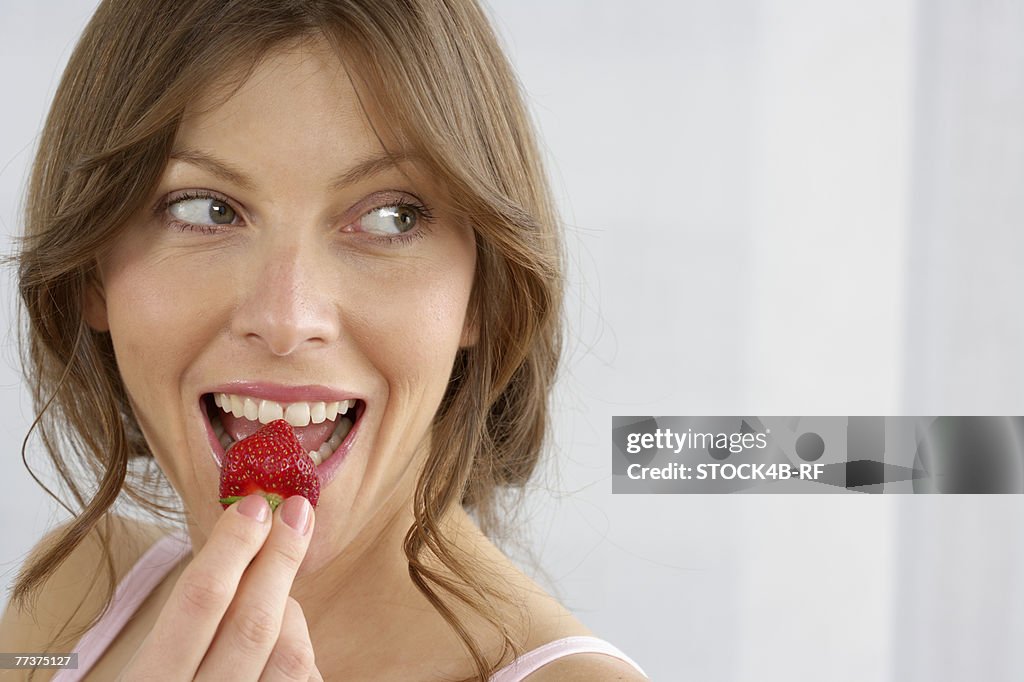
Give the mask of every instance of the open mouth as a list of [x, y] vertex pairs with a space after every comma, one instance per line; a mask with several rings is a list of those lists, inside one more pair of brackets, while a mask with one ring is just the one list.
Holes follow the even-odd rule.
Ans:
[[364, 408], [364, 401], [356, 399], [340, 401], [304, 401], [284, 403], [238, 394], [209, 393], [202, 396], [201, 404], [216, 440], [224, 450], [214, 453], [219, 466], [224, 454], [232, 444], [253, 434], [263, 425], [278, 419], [285, 419], [293, 428], [297, 438], [317, 466], [344, 449]]

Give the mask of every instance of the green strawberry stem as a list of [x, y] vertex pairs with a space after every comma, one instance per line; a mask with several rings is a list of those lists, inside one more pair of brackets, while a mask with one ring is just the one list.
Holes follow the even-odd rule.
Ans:
[[[272, 512], [282, 503], [284, 499], [281, 495], [274, 493], [260, 492], [259, 494], [263, 496], [267, 500]], [[220, 498], [219, 503], [226, 505], [230, 505], [245, 498], [242, 496], [230, 496], [228, 497]]]

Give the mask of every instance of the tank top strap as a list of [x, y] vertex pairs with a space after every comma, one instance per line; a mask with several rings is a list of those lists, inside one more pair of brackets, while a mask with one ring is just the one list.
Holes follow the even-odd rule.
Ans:
[[518, 682], [547, 664], [564, 657], [575, 654], [590, 653], [604, 654], [626, 662], [646, 677], [640, 666], [612, 644], [599, 638], [588, 636], [571, 636], [556, 640], [527, 652], [493, 674], [488, 682]]
[[159, 538], [138, 560], [118, 584], [110, 605], [93, 627], [82, 636], [74, 650], [78, 655], [78, 669], [60, 669], [52, 679], [56, 682], [79, 682], [97, 662], [145, 599], [190, 550], [189, 540], [185, 534], [171, 534]]

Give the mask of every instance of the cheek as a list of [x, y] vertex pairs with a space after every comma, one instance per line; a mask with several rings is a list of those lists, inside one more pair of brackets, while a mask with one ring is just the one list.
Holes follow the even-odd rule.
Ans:
[[209, 296], [197, 295], [205, 286], [193, 270], [183, 271], [181, 262], [169, 259], [133, 258], [131, 253], [119, 253], [104, 268], [104, 283], [111, 337], [122, 376], [133, 399], [138, 403], [172, 385], [170, 381], [180, 370], [185, 359], [194, 355], [204, 339], [203, 327], [210, 319], [211, 302]]
[[392, 267], [373, 268], [372, 285], [363, 289], [359, 297], [362, 337], [356, 341], [372, 364], [380, 370], [387, 385], [389, 405], [417, 411], [419, 415], [406, 426], [417, 432], [429, 424], [447, 387], [455, 357], [463, 341], [467, 310], [474, 279], [476, 246], [472, 230], [463, 232], [455, 230], [435, 233], [436, 239], [428, 238], [424, 249], [414, 258], [397, 263]]
[[119, 371], [140, 427], [161, 468], [177, 490], [202, 489], [195, 481], [195, 474], [182, 458], [172, 454], [188, 452], [188, 446], [181, 429], [167, 428], [171, 424], [182, 423], [187, 405], [180, 400], [181, 379], [209, 339], [216, 320], [210, 285], [195, 268], [187, 267], [188, 261], [139, 250], [134, 252], [122, 245], [104, 265], [103, 270], [108, 323]]
[[360, 306], [358, 332], [352, 324], [349, 330], [363, 337], [360, 343], [377, 367], [390, 369], [394, 380], [403, 383], [415, 383], [419, 381], [447, 382], [453, 360], [461, 342], [472, 277], [472, 273], [446, 271], [442, 268], [433, 267], [390, 277], [387, 285], [377, 287], [362, 298]]

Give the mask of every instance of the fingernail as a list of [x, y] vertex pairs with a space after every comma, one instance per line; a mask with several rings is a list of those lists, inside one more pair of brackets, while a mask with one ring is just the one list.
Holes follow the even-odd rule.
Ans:
[[286, 499], [281, 506], [281, 519], [288, 525], [300, 533], [300, 535], [304, 535], [308, 532], [311, 522], [312, 517], [311, 512], [312, 508], [306, 498], [298, 495], [294, 495]]
[[237, 504], [238, 512], [261, 523], [266, 522], [269, 517], [270, 511], [269, 506], [265, 498], [257, 494], [247, 496]]

